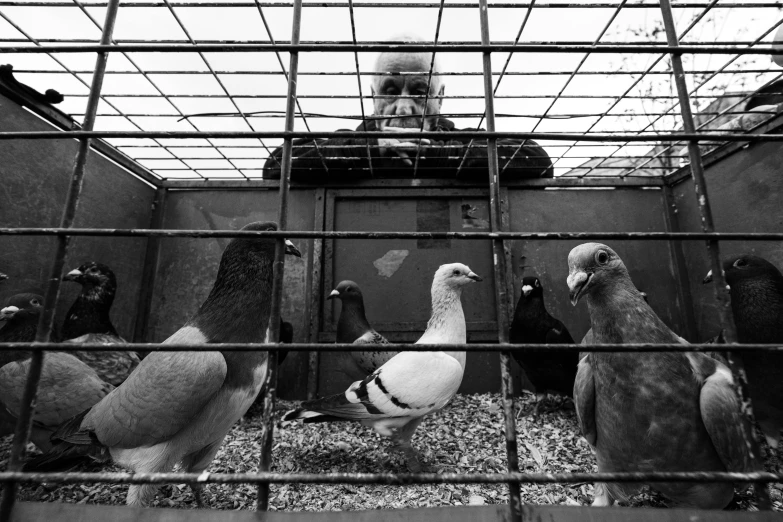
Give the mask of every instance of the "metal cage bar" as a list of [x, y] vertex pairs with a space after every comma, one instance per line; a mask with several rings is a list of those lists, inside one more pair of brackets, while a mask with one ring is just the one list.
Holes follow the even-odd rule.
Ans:
[[[510, 353], [501, 351], [500, 358], [501, 380], [501, 398], [504, 416], [507, 468], [510, 473], [519, 472], [519, 462], [516, 429], [516, 422], [511, 371]], [[498, 343], [502, 345], [508, 343], [508, 330], [509, 326], [506, 272], [506, 256], [503, 239], [492, 239], [493, 265], [493, 273], [497, 321]], [[502, 206], [500, 188], [500, 174], [496, 139], [488, 138], [487, 145], [489, 192], [490, 230], [494, 233], [503, 231]], [[491, 132], [495, 132], [495, 119], [493, 91], [491, 52], [484, 52], [482, 58], [487, 129]], [[517, 520], [521, 520], [521, 512], [522, 506], [520, 484], [509, 482], [509, 507], [512, 517]], [[486, 0], [479, 0], [481, 40], [486, 46], [490, 41], [488, 5]]]
[[[732, 315], [730, 301], [725, 291], [726, 282], [723, 274], [718, 239], [709, 239], [706, 243], [714, 280], [714, 295], [717, 305], [720, 323], [728, 344], [737, 343], [737, 334]], [[701, 228], [707, 233], [715, 230], [698, 140], [688, 140], [688, 147], [691, 172], [701, 220]], [[681, 54], [672, 52], [671, 61], [685, 132], [695, 132], [695, 126], [686, 84]], [[733, 358], [729, 352], [728, 360], [734, 374], [738, 376], [737, 390], [744, 410], [750, 421], [749, 427], [755, 425], [750, 399], [748, 395], [747, 380], [740, 361]], [[670, 0], [660, 0], [663, 19], [669, 46], [676, 47], [679, 43], [672, 11]], [[759, 509], [771, 511], [771, 501], [766, 487], [757, 484], [754, 489]], [[754, 435], [751, 429], [741, 423], [740, 428], [743, 433], [749, 454], [753, 458], [758, 450], [754, 443]]]
[[[44, 351], [35, 351], [32, 356], [22, 397], [20, 411], [16, 423], [8, 467], [9, 471], [21, 471], [26, 448], [31, 431], [36, 399], [43, 366]], [[56, 306], [59, 295], [62, 274], [70, 240], [69, 236], [63, 235], [57, 237], [43, 309], [38, 324], [35, 338], [36, 342], [48, 342], [54, 326]], [[80, 139], [60, 224], [60, 228], [69, 229], [73, 224], [82, 189], [87, 159], [90, 148], [90, 137]], [[88, 106], [82, 128], [91, 131], [94, 125], [108, 57], [108, 53], [98, 53], [88, 101]], [[101, 38], [101, 45], [109, 45], [116, 20], [120, 0], [111, 0], [106, 11], [105, 20]], [[18, 484], [12, 481], [4, 488], [0, 502], [0, 520], [8, 520], [15, 502]]]

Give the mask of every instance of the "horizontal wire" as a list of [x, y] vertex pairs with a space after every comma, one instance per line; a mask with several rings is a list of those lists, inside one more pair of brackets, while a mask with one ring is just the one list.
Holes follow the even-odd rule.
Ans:
[[181, 139], [208, 138], [289, 138], [293, 139], [324, 138], [421, 138], [436, 139], [440, 138], [519, 139], [591, 141], [601, 142], [608, 141], [654, 142], [708, 141], [718, 145], [724, 142], [750, 142], [783, 141], [783, 134], [754, 134], [726, 133], [717, 129], [711, 130], [717, 134], [710, 134], [704, 130], [698, 133], [668, 132], [669, 133], [655, 132], [630, 134], [626, 131], [593, 133], [513, 132], [472, 130], [446, 131], [418, 131], [414, 129], [399, 132], [367, 131], [314, 131], [310, 132], [292, 131], [108, 131], [0, 131], [0, 140], [15, 139], [54, 139], [99, 138], [109, 139], [124, 138], [176, 138]]
[[729, 232], [449, 232], [398, 232], [376, 231], [271, 231], [146, 229], [71, 228], [0, 228], [0, 236], [75, 236], [140, 237], [236, 238], [339, 239], [452, 239], [475, 240], [497, 239], [508, 240], [564, 240], [603, 239], [626, 240], [744, 240], [754, 241], [783, 240], [783, 232], [757, 232], [751, 233]]
[[[547, 351], [564, 352], [572, 351], [605, 353], [674, 352], [678, 353], [699, 352], [724, 352], [783, 351], [783, 345], [754, 343], [732, 344], [713, 344], [707, 343], [689, 344], [675, 343], [581, 344], [533, 344], [529, 343], [501, 344], [496, 343], [438, 344], [389, 343], [380, 345], [373, 345], [372, 350], [382, 352], [404, 351], [419, 352], [448, 351], [483, 352], [510, 352], [517, 353]], [[13, 342], [0, 344], [0, 349], [11, 350], [27, 350], [32, 352], [47, 351], [70, 352], [75, 351], [106, 352], [132, 350], [161, 352], [268, 351], [278, 352], [282, 351], [301, 352], [305, 351], [334, 352], [362, 352], [368, 349], [366, 344], [340, 343], [303, 343], [281, 344], [249, 343], [217, 343], [205, 344], [169, 343], [58, 343]], [[424, 331], [424, 322], [420, 331]]]
[[511, 52], [518, 53], [580, 53], [623, 54], [627, 53], [644, 54], [712, 54], [745, 55], [783, 55], [783, 48], [757, 47], [702, 46], [634, 45], [604, 45], [526, 44], [511, 45], [505, 44], [446, 44], [440, 45], [400, 43], [378, 44], [335, 44], [329, 43], [307, 44], [134, 44], [110, 45], [52, 45], [31, 47], [23, 46], [0, 46], [0, 53], [39, 54], [78, 53], [141, 52], [147, 53], [158, 52], [174, 53], [183, 52], [360, 52], [376, 53], [386, 51], [403, 52], [452, 52], [495, 53]]
[[15, 481], [26, 483], [57, 483], [61, 484], [82, 483], [152, 484], [171, 483], [207, 484], [211, 483], [232, 484], [246, 483], [325, 484], [341, 483], [348, 484], [381, 484], [394, 485], [454, 483], [459, 484], [532, 483], [542, 484], [557, 483], [566, 484], [604, 482], [718, 482], [722, 483], [743, 482], [768, 483], [783, 481], [783, 474], [764, 472], [691, 472], [673, 472], [523, 473], [464, 474], [450, 473], [395, 474], [391, 473], [275, 473], [271, 472], [255, 473], [133, 473], [111, 472], [52, 472], [46, 473], [0, 472], [0, 484]]
[[[617, 7], [618, 3], [604, 2], [588, 3], [584, 2], [556, 3], [506, 2], [508, 3], [490, 3], [489, 8], [553, 8], [557, 9], [586, 8], [604, 9]], [[358, 3], [352, 4], [358, 8], [440, 8], [440, 3], [375, 2]], [[251, 1], [243, 2], [230, 1], [222, 2], [184, 2], [170, 2], [174, 7], [233, 7], [256, 7], [256, 3]], [[758, 2], [725, 2], [713, 8], [778, 8], [783, 7], [783, 3], [779, 2], [770, 3]], [[11, 6], [38, 7], [64, 7], [69, 5], [64, 3], [41, 1], [6, 1], [0, 2], [0, 7]], [[306, 8], [347, 8], [350, 4], [346, 2], [312, 2], [302, 4]], [[660, 3], [654, 2], [626, 3], [622, 9], [660, 9]], [[709, 2], [678, 2], [671, 6], [676, 9], [681, 8], [702, 8], [707, 6]], [[123, 3], [121, 8], [145, 7], [162, 7], [159, 2], [135, 2]], [[260, 7], [283, 8], [293, 7], [293, 2], [259, 2]], [[478, 3], [458, 2], [447, 4], [447, 8], [478, 8]], [[104, 0], [96, 2], [85, 2], [85, 7], [104, 7], [108, 5]]]

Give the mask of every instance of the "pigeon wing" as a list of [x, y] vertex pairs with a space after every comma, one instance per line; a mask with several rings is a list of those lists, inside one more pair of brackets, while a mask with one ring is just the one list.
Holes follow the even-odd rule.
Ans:
[[370, 330], [354, 341], [353, 344], [389, 344], [389, 341], [379, 333], [373, 330]]
[[[45, 354], [34, 419], [38, 425], [53, 428], [97, 403], [113, 389], [111, 385], [102, 381], [93, 369], [71, 355], [57, 352]], [[21, 409], [22, 396], [30, 364], [30, 359], [19, 362], [7, 364], [0, 369], [0, 398], [12, 416], [16, 417]]]
[[718, 362], [711, 360], [704, 363], [715, 366], [714, 372], [706, 378], [702, 385], [699, 400], [702, 419], [712, 442], [727, 470], [731, 472], [741, 472], [752, 471], [761, 469], [760, 465], [752, 458], [748, 448], [748, 443], [752, 444], [753, 452], [759, 454], [754, 440], [747, 441], [742, 433], [752, 434], [751, 428], [741, 413], [740, 404], [733, 387], [733, 378], [729, 369]]
[[577, 374], [574, 385], [573, 398], [578, 419], [582, 433], [589, 444], [594, 447], [596, 446], [597, 433], [595, 421], [595, 386], [592, 369], [590, 365], [590, 355], [587, 355], [579, 362]]
[[404, 352], [394, 357], [364, 380], [353, 383], [344, 393], [313, 401], [307, 401], [302, 404], [303, 409], [350, 420], [378, 419], [382, 418], [420, 416], [442, 407], [451, 399], [458, 389], [462, 379], [462, 367], [456, 359], [441, 352]]
[[[226, 361], [220, 351], [206, 352], [155, 352], [146, 357], [124, 383], [91, 409], [82, 423], [82, 429], [92, 430], [102, 444], [109, 447], [129, 448], [153, 445], [166, 440], [186, 426], [195, 415], [199, 413], [224, 383], [227, 371]], [[205, 343], [205, 338], [196, 328], [185, 326], [163, 343], [188, 342]]]
[[561, 323], [547, 331], [546, 336], [546, 344], [574, 344], [574, 340], [568, 331], [562, 323]]

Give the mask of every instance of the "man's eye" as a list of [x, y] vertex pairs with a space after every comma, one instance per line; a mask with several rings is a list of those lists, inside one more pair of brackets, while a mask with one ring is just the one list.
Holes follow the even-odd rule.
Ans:
[[398, 93], [398, 89], [397, 91], [396, 87], [390, 87], [385, 90], [385, 94], [390, 95], [397, 95]]

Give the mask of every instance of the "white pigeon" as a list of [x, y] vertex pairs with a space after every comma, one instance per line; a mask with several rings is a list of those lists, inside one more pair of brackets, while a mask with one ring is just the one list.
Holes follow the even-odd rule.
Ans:
[[[306, 423], [353, 420], [371, 427], [380, 435], [391, 438], [394, 449], [403, 453], [408, 469], [413, 472], [422, 472], [422, 466], [411, 443], [412, 435], [425, 416], [442, 408], [454, 397], [462, 382], [466, 360], [466, 352], [459, 351], [415, 352], [404, 351], [393, 357], [365, 379], [352, 383], [344, 393], [301, 403], [301, 407], [286, 414], [283, 421], [302, 419]], [[432, 311], [426, 330], [416, 344], [466, 344], [466, 326], [460, 298], [464, 285], [483, 280], [462, 263], [441, 265], [434, 275], [431, 289]]]

